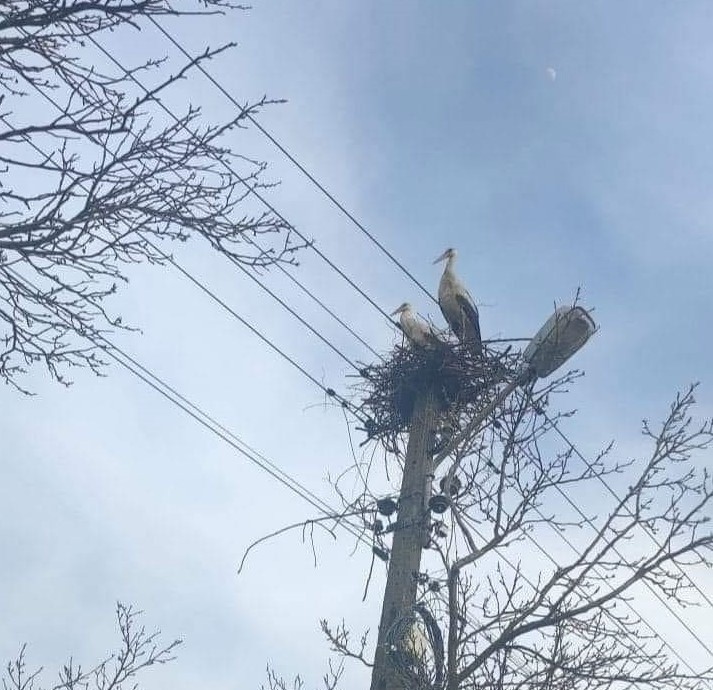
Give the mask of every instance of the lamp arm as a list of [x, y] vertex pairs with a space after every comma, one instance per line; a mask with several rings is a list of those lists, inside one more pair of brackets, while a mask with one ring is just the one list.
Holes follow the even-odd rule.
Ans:
[[[489, 415], [517, 388], [528, 380], [531, 375], [530, 371], [526, 370], [505, 386], [485, 408], [472, 420], [464, 427], [462, 431], [451, 439], [445, 447], [433, 458], [433, 465], [434, 471], [441, 463], [455, 448], [460, 442], [476, 431]], [[457, 461], [448, 473], [452, 475], [460, 461]]]

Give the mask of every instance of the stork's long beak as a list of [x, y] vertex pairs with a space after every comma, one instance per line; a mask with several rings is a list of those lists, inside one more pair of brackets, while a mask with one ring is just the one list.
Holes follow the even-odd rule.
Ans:
[[446, 251], [433, 261], [433, 265], [434, 264], [438, 263], [448, 258], [448, 250], [446, 250]]
[[400, 306], [389, 315], [393, 316], [396, 315], [402, 312], [403, 310], [403, 306]]

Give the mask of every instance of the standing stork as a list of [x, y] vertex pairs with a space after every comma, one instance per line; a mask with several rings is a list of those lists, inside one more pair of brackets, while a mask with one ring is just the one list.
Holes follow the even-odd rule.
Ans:
[[418, 317], [415, 313], [411, 304], [405, 302], [394, 311], [391, 315], [399, 314], [399, 324], [402, 331], [411, 342], [418, 346], [425, 348], [434, 346], [440, 343], [430, 326]]
[[434, 264], [447, 259], [446, 265], [439, 284], [438, 295], [439, 306], [446, 320], [458, 339], [470, 347], [474, 353], [478, 355], [482, 354], [482, 345], [478, 311], [471, 296], [463, 284], [454, 273], [453, 267], [457, 254], [455, 249], [449, 248], [433, 262]]

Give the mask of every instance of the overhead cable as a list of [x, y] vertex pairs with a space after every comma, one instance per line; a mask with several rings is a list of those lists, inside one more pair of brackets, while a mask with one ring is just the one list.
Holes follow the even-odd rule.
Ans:
[[[360, 541], [371, 546], [360, 530], [347, 520], [342, 518], [331, 506], [265, 456], [254, 449], [212, 416], [118, 346], [101, 334], [83, 333], [84, 337], [128, 371], [141, 380], [169, 401], [181, 409], [207, 429], [227, 443], [250, 461], [315, 508], [326, 517], [331, 517]], [[11, 268], [6, 268], [16, 280], [37, 293], [42, 290], [30, 280]], [[67, 325], [71, 327], [71, 313], [66, 307], [56, 306], [70, 313], [70, 317], [63, 316], [59, 309], [53, 313]]]
[[[393, 322], [389, 314], [362, 288], [357, 284], [323, 252], [317, 247], [315, 243], [285, 218], [254, 186], [249, 184], [236, 170], [225, 161], [221, 161], [222, 167], [241, 182], [249, 193], [255, 196], [263, 205], [289, 228], [333, 270], [354, 289], [377, 311], [393, 326]], [[125, 73], [127, 77], [148, 94], [151, 93], [140, 80], [117, 59], [90, 35], [88, 40], [110, 60]], [[158, 96], [154, 95], [152, 100], [180, 125], [179, 119], [161, 100]], [[180, 126], [189, 134], [195, 138], [196, 134], [184, 124]]]
[[[252, 124], [296, 166], [331, 202], [338, 209], [384, 254], [426, 295], [437, 305], [437, 300], [433, 295], [366, 227], [310, 172], [296, 158], [289, 150], [254, 117], [250, 113], [246, 113], [244, 109], [233, 95], [214, 77], [210, 73], [206, 68], [199, 64], [197, 68], [229, 101], [243, 113]], [[149, 17], [149, 21], [189, 60], [194, 59], [178, 40], [153, 17]]]

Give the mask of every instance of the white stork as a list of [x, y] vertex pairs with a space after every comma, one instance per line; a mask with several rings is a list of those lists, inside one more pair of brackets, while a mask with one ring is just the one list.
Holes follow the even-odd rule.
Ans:
[[426, 348], [435, 346], [440, 342], [428, 324], [416, 315], [410, 303], [402, 303], [391, 315], [399, 314], [399, 324], [402, 331], [411, 342], [418, 346]]
[[456, 336], [460, 341], [470, 346], [474, 353], [480, 355], [482, 351], [482, 345], [478, 311], [471, 296], [463, 284], [454, 273], [453, 268], [457, 254], [455, 249], [449, 248], [433, 262], [434, 264], [447, 259], [446, 265], [439, 284], [438, 295], [439, 306], [446, 320]]

